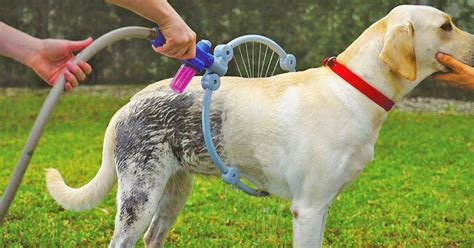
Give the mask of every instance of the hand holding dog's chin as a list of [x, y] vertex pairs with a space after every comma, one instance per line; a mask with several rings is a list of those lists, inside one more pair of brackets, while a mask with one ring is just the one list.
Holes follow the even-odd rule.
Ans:
[[474, 67], [472, 67], [459, 61], [448, 55], [443, 54], [439, 52], [436, 57], [440, 63], [450, 68], [453, 71], [447, 72], [437, 73], [433, 75], [433, 79], [446, 82], [447, 84], [472, 91], [474, 91]]
[[474, 68], [470, 67], [471, 72], [463, 73], [458, 71], [454, 71], [446, 73], [438, 73], [433, 76], [433, 79], [445, 82], [449, 85], [453, 86], [472, 91], [474, 91]]

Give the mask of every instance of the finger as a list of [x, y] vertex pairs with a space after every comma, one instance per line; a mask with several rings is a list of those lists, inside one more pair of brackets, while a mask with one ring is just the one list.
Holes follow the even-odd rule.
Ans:
[[168, 47], [164, 48], [166, 47], [154, 47], [152, 46], [155, 51], [156, 52], [163, 55], [168, 56], [168, 51], [169, 51]]
[[433, 79], [437, 80], [442, 81], [453, 83], [456, 83], [462, 81], [462, 79], [458, 77], [460, 76], [454, 73], [438, 73], [433, 76]]
[[180, 59], [186, 59], [182, 56], [186, 53], [187, 50], [184, 48], [185, 49], [178, 50], [174, 55], [175, 58]]
[[182, 48], [184, 46], [176, 44], [171, 44], [171, 42], [168, 46], [164, 47], [163, 46], [164, 50], [164, 51], [167, 55], [174, 56], [179, 53], [179, 52]]
[[77, 87], [78, 83], [77, 79], [76, 78], [72, 73], [66, 70], [64, 73], [64, 74], [66, 81], [70, 82], [72, 87]]
[[182, 59], [182, 57], [186, 52], [188, 50], [188, 46], [186, 45], [183, 45], [179, 46], [175, 46], [174, 48], [170, 49], [169, 53], [173, 55], [174, 57], [178, 59]]
[[192, 32], [190, 42], [189, 41], [190, 45], [194, 46], [196, 43], [196, 39], [197, 37], [195, 32]]
[[182, 43], [181, 44], [180, 48], [175, 55], [178, 59], [187, 59], [194, 58], [195, 56], [196, 46], [195, 39], [196, 37], [193, 31], [193, 35], [187, 39]]
[[82, 50], [86, 47], [90, 45], [93, 41], [94, 40], [90, 37], [84, 40], [78, 41], [68, 41], [68, 46], [67, 44], [68, 50], [70, 50], [72, 52], [78, 52]]
[[176, 56], [180, 50], [180, 47], [173, 46], [175, 47], [169, 46], [162, 46], [164, 47], [156, 48], [155, 47], [155, 51], [166, 56], [173, 58], [177, 58]]
[[462, 67], [463, 63], [455, 59], [451, 56], [440, 52], [439, 51], [436, 55], [437, 60], [443, 64], [444, 65], [449, 67], [454, 70], [457, 70]]
[[451, 73], [437, 73], [433, 75], [432, 78], [439, 81], [445, 81], [451, 78], [452, 77]]
[[66, 82], [65, 86], [65, 90], [68, 91], [70, 91], [72, 88], [71, 84], [68, 82]]
[[196, 50], [194, 49], [196, 49], [194, 45], [190, 47], [189, 47], [184, 54], [183, 54], [181, 59], [191, 59], [195, 57]]
[[51, 72], [49, 78], [43, 78], [43, 76], [41, 76], [49, 85], [53, 86], [62, 74], [62, 72], [66, 70], [67, 69], [65, 69], [67, 65], [65, 64], [63, 64]]
[[91, 74], [92, 71], [92, 67], [87, 63], [83, 61], [79, 61], [78, 65], [84, 73], [88, 75]]
[[67, 66], [69, 71], [73, 73], [77, 80], [78, 79], [80, 81], [84, 80], [86, 77], [85, 73], [84, 73], [78, 65], [75, 65], [70, 62], [67, 62]]
[[59, 75], [60, 74], [56, 73], [52, 75], [49, 79], [45, 80], [47, 83], [48, 84], [51, 86], [53, 86], [55, 83]]

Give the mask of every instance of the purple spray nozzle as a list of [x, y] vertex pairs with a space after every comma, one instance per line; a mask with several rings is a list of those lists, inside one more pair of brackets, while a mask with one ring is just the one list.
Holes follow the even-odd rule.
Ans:
[[200, 73], [203, 69], [211, 67], [214, 62], [214, 56], [210, 52], [211, 44], [208, 40], [202, 40], [197, 43], [196, 48], [196, 55], [194, 58], [181, 61], [183, 62], [181, 66], [178, 70], [171, 82], [170, 86], [174, 91], [178, 93], [182, 93], [185, 89], [195, 74]]
[[171, 89], [177, 93], [182, 93], [185, 89], [196, 73], [196, 71], [192, 66], [188, 65], [184, 62], [180, 67], [172, 80], [170, 84]]
[[[191, 59], [183, 60], [181, 66], [178, 70], [171, 82], [170, 86], [174, 91], [178, 93], [182, 93], [193, 77], [195, 75], [199, 73], [204, 69], [210, 68], [214, 62], [214, 56], [210, 53], [211, 47], [211, 42], [207, 40], [200, 40], [196, 45], [196, 53], [195, 57]], [[156, 38], [150, 40], [154, 48], [159, 47], [164, 45], [166, 41], [164, 36], [160, 31], [158, 27], [153, 28], [153, 30], [156, 31]]]

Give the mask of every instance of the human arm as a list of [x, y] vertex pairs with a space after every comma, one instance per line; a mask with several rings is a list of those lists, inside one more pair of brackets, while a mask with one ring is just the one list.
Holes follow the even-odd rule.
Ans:
[[450, 85], [474, 91], [474, 69], [472, 66], [465, 64], [449, 55], [441, 53], [437, 53], [436, 56], [437, 60], [444, 65], [452, 69], [452, 71], [445, 73], [438, 73], [433, 76], [434, 79], [444, 81]]
[[181, 59], [186, 59], [193, 58], [195, 54], [196, 35], [166, 0], [107, 0], [107, 2], [114, 4], [132, 11], [156, 23], [159, 27], [167, 42], [162, 47], [154, 48], [157, 52], [170, 57]]
[[55, 39], [38, 39], [13, 28], [0, 21], [0, 54], [11, 58], [30, 67], [44, 80], [51, 86], [63, 72], [67, 81], [65, 88], [68, 90], [78, 85], [78, 81], [84, 80], [87, 74], [91, 73], [92, 69], [89, 64], [82, 61], [73, 66], [71, 62], [74, 57], [73, 52], [78, 52], [89, 45], [92, 41], [91, 37], [82, 41], [74, 41]]

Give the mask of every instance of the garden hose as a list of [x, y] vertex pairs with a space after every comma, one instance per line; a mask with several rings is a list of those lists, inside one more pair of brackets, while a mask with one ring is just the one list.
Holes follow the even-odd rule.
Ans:
[[[46, 124], [50, 116], [60, 97], [64, 91], [64, 88], [66, 81], [63, 74], [56, 81], [44, 103], [37, 117], [31, 130], [18, 162], [11, 177], [10, 181], [3, 195], [0, 205], [0, 224], [1, 224], [13, 200], [31, 159]], [[157, 30], [143, 27], [125, 27], [108, 32], [97, 39], [75, 57], [72, 63], [76, 64], [80, 61], [87, 61], [98, 52], [108, 46], [120, 40], [131, 38], [137, 38], [154, 40], [158, 40], [159, 36]]]
[[[243, 44], [252, 43], [252, 49], [255, 43], [267, 46], [263, 59], [264, 64], [268, 47], [273, 52], [264, 75], [266, 77], [272, 61], [273, 55], [277, 53], [277, 59], [270, 77], [275, 71], [277, 63], [283, 71], [295, 71], [296, 59], [293, 55], [287, 53], [276, 43], [268, 38], [258, 35], [247, 35], [239, 37], [224, 45], [215, 46], [214, 55], [210, 51], [212, 44], [206, 40], [199, 41], [196, 46], [196, 55], [193, 59], [182, 60], [182, 65], [171, 82], [170, 86], [176, 93], [182, 93], [194, 75], [205, 69], [206, 72], [201, 81], [205, 94], [203, 102], [202, 121], [203, 132], [205, 143], [211, 158], [220, 171], [224, 182], [233, 185], [249, 195], [258, 196], [267, 196], [269, 193], [250, 188], [240, 180], [240, 173], [237, 167], [227, 167], [220, 158], [213, 143], [211, 134], [209, 112], [211, 101], [212, 92], [218, 89], [220, 84], [220, 77], [226, 74], [228, 66], [234, 55], [233, 50]], [[54, 85], [43, 105], [36, 119], [12, 176], [0, 203], [0, 224], [1, 224], [13, 200], [47, 122], [63, 91], [66, 80], [62, 74]], [[133, 38], [149, 39], [154, 47], [160, 47], [165, 43], [165, 39], [158, 28], [124, 27], [110, 32], [100, 37], [75, 57], [72, 63], [76, 64], [80, 61], [88, 61], [91, 57], [104, 48], [122, 39]], [[252, 61], [252, 68], [248, 65], [251, 76], [255, 75], [255, 70], [251, 69], [256, 65]], [[257, 70], [257, 77], [263, 77], [263, 65], [261, 70]], [[248, 52], [246, 60], [250, 63]]]

